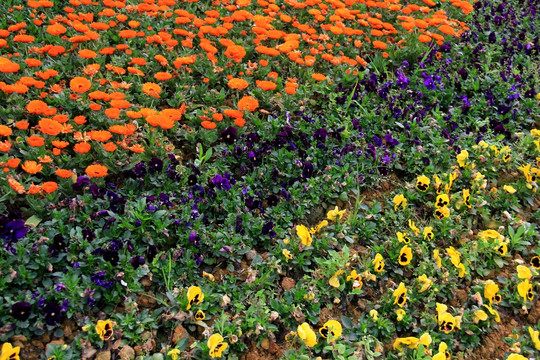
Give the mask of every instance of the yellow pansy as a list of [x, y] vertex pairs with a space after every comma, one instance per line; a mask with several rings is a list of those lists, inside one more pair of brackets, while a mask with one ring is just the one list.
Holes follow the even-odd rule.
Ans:
[[462, 150], [456, 157], [457, 160], [460, 167], [464, 167], [469, 156], [469, 154], [467, 150]]
[[486, 304], [484, 304], [484, 307], [488, 310], [490, 314], [495, 316], [495, 320], [496, 322], [500, 322], [501, 321], [499, 313], [491, 306]]
[[504, 185], [503, 187], [504, 191], [505, 191], [510, 194], [514, 194], [516, 191], [516, 189], [510, 185]]
[[466, 273], [466, 269], [463, 263], [461, 263], [456, 267], [458, 270], [458, 276], [459, 278], [463, 278]]
[[285, 249], [284, 250], [283, 248], [282, 253], [285, 257], [287, 261], [293, 258], [293, 256], [289, 250]]
[[434, 249], [436, 250], [433, 250], [433, 256], [435, 261], [438, 268], [442, 268], [442, 260], [440, 256], [440, 251], [438, 249]]
[[336, 217], [338, 217], [340, 221], [346, 211], [346, 209], [340, 211], [337, 205], [336, 207], [332, 210], [328, 211], [327, 216], [327, 220], [334, 221], [336, 220]]
[[528, 164], [525, 166], [521, 166], [517, 168], [522, 171], [525, 177], [527, 182], [531, 182], [532, 181], [532, 177], [530, 171], [532, 164]]
[[457, 321], [455, 317], [450, 314], [446, 312], [444, 312], [438, 316], [439, 330], [444, 332], [447, 334], [453, 331], [457, 326]]
[[347, 281], [353, 281], [353, 289], [361, 289], [363, 284], [361, 275], [358, 274], [356, 270], [352, 270], [351, 274], [347, 277]]
[[344, 273], [345, 272], [343, 269], [339, 269], [341, 270], [336, 271], [333, 276], [329, 279], [329, 284], [334, 287], [337, 288], [340, 286], [340, 282], [339, 281], [338, 276]]
[[177, 360], [180, 353], [180, 350], [178, 349], [172, 349], [166, 354], [169, 356], [170, 356], [172, 360]]
[[409, 227], [415, 234], [415, 236], [418, 236], [420, 233], [420, 229], [417, 228], [414, 222], [410, 219], [409, 219], [408, 223]]
[[446, 207], [449, 203], [449, 196], [446, 194], [439, 194], [436, 199], [435, 206], [438, 208]]
[[477, 235], [478, 238], [483, 240], [487, 241], [490, 239], [504, 240], [504, 236], [501, 235], [501, 234], [494, 230], [484, 230], [486, 231], [479, 232]]
[[407, 206], [407, 199], [401, 194], [397, 195], [393, 198], [394, 207], [395, 211], [402, 210], [404, 210]]
[[499, 290], [499, 286], [494, 282], [491, 280], [487, 280], [485, 286], [484, 293], [484, 297], [490, 302], [490, 306], [494, 301], [496, 302], [500, 302], [501, 298], [499, 294], [498, 295]]
[[3, 344], [1, 349], [0, 352], [0, 359], [3, 360], [20, 360], [19, 354], [20, 352], [20, 347], [13, 347], [11, 343], [8, 342]]
[[397, 320], [398, 322], [402, 321], [406, 313], [405, 310], [404, 310], [400, 308], [396, 310]]
[[461, 260], [461, 253], [458, 251], [453, 247], [448, 247], [447, 249], [446, 247], [447, 254], [450, 256], [452, 264], [457, 267], [460, 264]]
[[229, 343], [223, 342], [224, 338], [219, 334], [214, 334], [207, 340], [207, 345], [209, 349], [209, 354], [212, 358], [216, 358], [221, 357], [223, 352], [227, 349]]
[[433, 284], [433, 281], [430, 279], [424, 274], [417, 278], [417, 279], [422, 285], [422, 286], [419, 291], [419, 293], [421, 293], [429, 289], [430, 289]]
[[442, 188], [443, 184], [440, 178], [436, 175], [433, 176], [434, 182], [434, 186], [437, 194], [440, 194], [442, 192]]
[[297, 225], [296, 228], [296, 232], [299, 237], [300, 237], [302, 244], [306, 246], [310, 246], [313, 240], [311, 235], [307, 227], [303, 225]]
[[518, 291], [519, 295], [523, 298], [526, 303], [528, 299], [532, 301], [534, 297], [532, 285], [529, 281], [529, 279], [527, 279], [518, 284]]
[[443, 207], [435, 210], [434, 216], [438, 219], [441, 220], [450, 216], [450, 211], [447, 207]]
[[519, 279], [530, 279], [532, 278], [532, 274], [531, 270], [527, 267], [522, 265], [518, 265], [517, 268], [517, 275]]
[[434, 239], [433, 227], [425, 227], [423, 230], [423, 236], [424, 240], [428, 240], [430, 241]]
[[405, 345], [411, 349], [415, 349], [417, 348], [419, 343], [419, 339], [415, 337], [406, 337], [404, 338], [396, 338], [393, 345], [393, 349], [396, 350], [401, 351]]
[[379, 253], [377, 253], [372, 263], [374, 266], [374, 270], [377, 272], [382, 272], [384, 269], [385, 263], [384, 263], [382, 255]]
[[202, 310], [198, 310], [194, 316], [195, 320], [200, 321], [204, 320], [205, 318], [205, 314]]
[[432, 360], [445, 360], [450, 359], [451, 356], [450, 355], [447, 350], [448, 348], [447, 344], [444, 342], [442, 342], [439, 344], [438, 353], [433, 356]]
[[406, 233], [398, 232], [397, 231], [396, 235], [398, 239], [399, 242], [404, 242], [402, 243], [408, 244], [410, 243], [410, 239], [407, 235]]
[[204, 297], [204, 293], [202, 293], [202, 291], [200, 287], [196, 286], [190, 286], [188, 289], [187, 293], [188, 303], [187, 310], [189, 310], [193, 304], [197, 305], [199, 304], [203, 301]]
[[480, 322], [478, 321], [483, 321], [487, 320], [488, 316], [483, 310], [476, 310], [473, 317], [473, 322], [476, 323]]
[[334, 320], [328, 320], [319, 330], [320, 334], [326, 339], [330, 342], [334, 341], [340, 337], [342, 332], [342, 327], [340, 323], [338, 321]]
[[398, 304], [397, 305], [402, 308], [405, 304], [407, 300], [407, 290], [403, 282], [401, 282], [398, 287], [393, 293], [393, 297], [395, 298], [394, 303], [394, 305]]
[[514, 354], [509, 355], [507, 359], [505, 360], [530, 360], [527, 357], [517, 354], [514, 353]]
[[424, 192], [428, 189], [430, 184], [430, 180], [427, 176], [423, 175], [422, 175], [417, 178], [417, 180], [416, 185], [417, 189], [423, 192]]
[[102, 340], [106, 341], [108, 340], [112, 337], [113, 333], [113, 326], [111, 321], [109, 320], [99, 320], [97, 323], [96, 328], [96, 332], [100, 337]]
[[494, 251], [495, 249], [501, 256], [505, 256], [507, 253], [508, 249], [507, 244], [506, 242], [500, 241], [498, 245], [494, 247]]
[[540, 331], [535, 330], [531, 327], [529, 325], [528, 329], [531, 339], [534, 345], [537, 350], [540, 350]]
[[311, 234], [314, 234], [318, 232], [324, 227], [328, 225], [328, 221], [327, 220], [323, 220], [316, 226], [311, 228], [310, 231]]
[[372, 317], [373, 321], [378, 321], [378, 311], [374, 309], [372, 309], [371, 311], [370, 309], [369, 315]]
[[310, 325], [305, 322], [304, 323], [298, 326], [297, 331], [298, 335], [304, 342], [308, 347], [312, 347], [316, 345], [317, 344], [316, 335], [315, 333], [310, 326]]
[[470, 203], [470, 189], [464, 189], [463, 192], [463, 198], [465, 205], [469, 208], [471, 208], [472, 207]]
[[399, 264], [403, 266], [405, 266], [409, 264], [411, 262], [412, 258], [412, 249], [407, 245], [406, 245], [401, 248], [400, 253], [398, 260]]

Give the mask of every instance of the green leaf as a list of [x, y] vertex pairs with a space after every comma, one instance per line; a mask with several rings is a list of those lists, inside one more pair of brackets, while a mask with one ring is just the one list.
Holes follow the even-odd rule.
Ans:
[[342, 315], [341, 316], [341, 321], [344, 328], [348, 329], [353, 327], [353, 324], [350, 318], [346, 317]]
[[38, 224], [42, 221], [42, 219], [35, 215], [32, 216], [26, 220], [25, 225], [30, 226], [34, 228], [36, 228]]

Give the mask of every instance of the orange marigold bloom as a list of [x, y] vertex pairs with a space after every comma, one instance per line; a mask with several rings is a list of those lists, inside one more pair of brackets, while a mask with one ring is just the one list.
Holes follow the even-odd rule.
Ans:
[[57, 36], [66, 33], [67, 29], [62, 25], [58, 23], [55, 24], [47, 26], [47, 30], [46, 30], [49, 34]]
[[431, 41], [433, 39], [430, 36], [422, 34], [420, 34], [418, 38], [419, 41], [423, 43], [427, 43]]
[[67, 147], [68, 145], [69, 147], [69, 142], [65, 141], [54, 140], [56, 141], [52, 141], [52, 145], [57, 148], [62, 149]]
[[243, 113], [241, 111], [233, 109], [226, 109], [222, 112], [227, 116], [233, 118], [239, 118], [243, 117]]
[[232, 89], [239, 89], [239, 90], [247, 88], [249, 85], [249, 84], [246, 80], [239, 78], [233, 78], [228, 81], [228, 86]]
[[75, 152], [80, 153], [86, 153], [91, 150], [91, 145], [87, 143], [83, 142], [75, 144], [75, 145], [73, 149]]
[[263, 81], [257, 80], [256, 83], [259, 88], [265, 91], [274, 90], [277, 86], [274, 82], [270, 81]]
[[373, 46], [377, 49], [386, 50], [387, 48], [387, 44], [384, 42], [376, 40], [377, 41], [373, 41]]
[[13, 190], [19, 194], [23, 194], [25, 193], [25, 189], [24, 186], [17, 181], [11, 176], [9, 176], [7, 177], [8, 183]]
[[98, 141], [101, 142], [105, 142], [109, 140], [112, 136], [112, 135], [109, 131], [103, 130], [92, 130], [94, 131], [90, 131], [89, 134], [92, 140]]
[[247, 110], [251, 112], [252, 112], [258, 108], [259, 106], [258, 100], [250, 96], [244, 96], [243, 98], [239, 100], [238, 105], [238, 109], [241, 111]]
[[12, 133], [12, 129], [5, 125], [0, 125], [0, 136], [4, 136], [6, 137], [11, 135]]
[[135, 153], [143, 153], [145, 150], [145, 148], [139, 144], [136, 144], [129, 147], [129, 150]]
[[3, 142], [0, 142], [0, 152], [8, 152], [10, 150], [12, 143], [7, 140]]
[[114, 108], [107, 108], [105, 111], [105, 115], [109, 117], [111, 119], [118, 119], [120, 115], [121, 111], [120, 109]]
[[85, 78], [79, 76], [75, 77], [69, 82], [69, 86], [73, 92], [74, 91], [80, 94], [87, 92], [92, 86], [92, 82], [86, 78]]
[[455, 33], [455, 29], [448, 25], [441, 25], [438, 30], [447, 35], [454, 35]]
[[148, 82], [144, 84], [143, 83], [142, 90], [144, 94], [158, 98], [160, 98], [159, 92], [160, 94], [161, 90], [161, 87], [157, 84], [150, 82]]
[[103, 177], [107, 175], [108, 171], [107, 167], [97, 164], [95, 165], [90, 165], [86, 168], [85, 173], [90, 177]]
[[240, 62], [245, 55], [246, 55], [246, 51], [245, 50], [242, 46], [238, 45], [233, 45], [228, 47], [224, 54], [228, 58], [235, 60], [236, 62]]
[[97, 53], [88, 49], [83, 49], [78, 52], [78, 56], [82, 58], [91, 59], [97, 57]]
[[40, 100], [32, 100], [26, 107], [27, 111], [32, 114], [44, 114], [47, 110], [48, 107], [46, 103]]
[[39, 125], [41, 132], [47, 135], [55, 136], [61, 133], [63, 128], [61, 124], [54, 120], [48, 118], [44, 118], [39, 121]]
[[44, 138], [39, 136], [34, 135], [27, 138], [27, 140], [28, 144], [33, 147], [40, 147], [44, 145]]
[[117, 147], [114, 143], [110, 142], [103, 144], [103, 148], [108, 152], [114, 152], [117, 148]]
[[12, 158], [14, 159], [9, 159], [7, 162], [7, 166], [11, 168], [16, 168], [20, 164], [21, 160], [17, 158]]
[[201, 122], [201, 126], [206, 129], [214, 129], [216, 128], [216, 124], [215, 123], [211, 121], [206, 121], [206, 120]]
[[86, 118], [84, 117], [86, 116], [81, 115], [79, 116], [77, 116], [73, 119], [74, 121], [77, 125], [81, 125], [87, 122]]
[[315, 80], [319, 81], [323, 81], [327, 79], [328, 78], [324, 75], [319, 73], [315, 73], [310, 76]]
[[74, 174], [73, 172], [66, 169], [57, 169], [55, 172], [56, 175], [62, 178], [70, 178]]
[[30, 67], [37, 67], [42, 65], [42, 62], [38, 59], [29, 58], [25, 60], [26, 65]]
[[234, 121], [235, 125], [237, 125], [239, 127], [243, 127], [245, 125], [246, 121], [242, 118], [236, 118]]
[[50, 181], [42, 184], [41, 189], [45, 192], [49, 194], [57, 190], [58, 188], [58, 184], [55, 182]]
[[172, 78], [172, 75], [170, 73], [164, 72], [159, 72], [154, 75], [155, 80], [164, 81], [168, 80]]
[[43, 156], [45, 157], [38, 157], [39, 161], [43, 164], [50, 163], [53, 161], [51, 157], [47, 155]]
[[40, 172], [43, 168], [43, 166], [35, 161], [25, 161], [21, 167], [24, 171], [30, 174], [35, 174]]
[[24, 130], [28, 129], [29, 125], [30, 124], [26, 121], [19, 121], [15, 123], [15, 125], [18, 129], [23, 130]]

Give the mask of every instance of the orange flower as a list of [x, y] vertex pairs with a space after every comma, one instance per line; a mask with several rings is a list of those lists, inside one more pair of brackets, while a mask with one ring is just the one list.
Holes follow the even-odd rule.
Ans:
[[97, 57], [97, 53], [93, 51], [87, 49], [83, 49], [78, 52], [78, 56], [83, 58], [90, 59]]
[[430, 36], [422, 34], [420, 34], [418, 38], [419, 41], [423, 43], [427, 43], [431, 41], [433, 39]]
[[238, 105], [238, 109], [241, 111], [247, 110], [251, 112], [255, 111], [259, 106], [257, 99], [253, 98], [250, 96], [244, 96], [243, 98], [239, 100]]
[[11, 142], [7, 141], [1, 142], [0, 143], [0, 152], [8, 152], [10, 150], [11, 146]]
[[270, 81], [263, 81], [257, 80], [256, 83], [259, 88], [265, 91], [272, 90], [274, 90], [277, 86], [274, 82]]
[[228, 86], [232, 89], [239, 89], [239, 90], [247, 88], [249, 84], [246, 80], [238, 78], [233, 78], [228, 81]]
[[232, 59], [239, 63], [246, 54], [245, 50], [242, 46], [238, 45], [233, 45], [228, 47], [224, 54], [228, 58]]
[[103, 177], [107, 175], [108, 171], [107, 167], [97, 164], [95, 165], [91, 165], [86, 168], [85, 172], [88, 176], [92, 178], [95, 177]]
[[40, 172], [43, 168], [43, 166], [35, 161], [25, 161], [21, 167], [24, 171], [30, 174], [35, 174]]
[[206, 129], [214, 129], [216, 128], [216, 124], [215, 123], [211, 121], [206, 121], [206, 120], [201, 122], [201, 126]]
[[14, 158], [13, 159], [9, 159], [7, 162], [7, 166], [11, 168], [17, 168], [20, 163], [20, 159]]
[[33, 147], [40, 147], [44, 145], [44, 138], [39, 136], [34, 135], [27, 138], [27, 140], [28, 144]]
[[15, 125], [18, 129], [23, 130], [24, 130], [28, 129], [29, 125], [30, 124], [26, 121], [19, 121], [15, 123]]
[[27, 111], [32, 114], [37, 114], [37, 115], [45, 113], [48, 107], [46, 103], [40, 100], [33, 100], [29, 102], [29, 103], [26, 107]]
[[71, 171], [64, 169], [57, 169], [55, 172], [56, 175], [62, 178], [69, 178], [75, 174]]
[[62, 149], [68, 146], [69, 146], [69, 142], [65, 141], [61, 141], [55, 140], [56, 141], [52, 141], [52, 145], [57, 148]]
[[158, 98], [160, 98], [159, 92], [160, 94], [161, 90], [161, 87], [157, 84], [150, 82], [148, 82], [144, 84], [143, 83], [142, 90], [144, 94]]
[[454, 35], [455, 33], [455, 29], [448, 25], [441, 25], [438, 30], [447, 35]]
[[164, 72], [157, 72], [154, 76], [155, 79], [160, 81], [164, 81], [168, 80], [172, 78], [172, 75], [170, 73]]
[[62, 132], [62, 125], [56, 121], [48, 118], [44, 118], [39, 121], [39, 126], [41, 130], [41, 132], [47, 135], [55, 136]]
[[72, 91], [79, 93], [84, 93], [90, 89], [92, 85], [92, 83], [87, 79], [83, 77], [74, 77], [70, 82], [70, 87]]
[[103, 144], [103, 148], [108, 152], [114, 152], [117, 148], [117, 147], [114, 143], [110, 142]]
[[36, 194], [40, 193], [41, 189], [41, 187], [32, 183], [29, 188], [27, 192], [29, 194]]
[[91, 145], [87, 143], [83, 142], [75, 144], [75, 145], [73, 149], [75, 152], [80, 153], [86, 153], [91, 150]]
[[112, 136], [112, 135], [109, 131], [103, 130], [95, 130], [90, 132], [90, 136], [92, 139], [93, 140], [101, 142], [105, 142], [109, 140]]
[[234, 121], [235, 125], [237, 125], [239, 127], [243, 127], [245, 125], [246, 121], [242, 118], [236, 118]]
[[239, 118], [243, 117], [243, 113], [241, 111], [233, 109], [226, 109], [222, 112], [227, 116], [233, 118]]
[[315, 73], [310, 76], [315, 80], [319, 81], [323, 81], [326, 80], [326, 76], [322, 74], [319, 73]]
[[17, 181], [11, 176], [9, 176], [7, 177], [8, 183], [13, 190], [19, 194], [23, 194], [25, 193], [25, 189], [24, 186]]
[[373, 41], [373, 46], [377, 49], [386, 50], [387, 48], [387, 44], [381, 41], [375, 40], [377, 41]]
[[57, 190], [58, 188], [58, 184], [55, 182], [50, 181], [48, 182], [43, 183], [41, 187], [43, 191], [49, 194]]
[[56, 24], [47, 26], [47, 30], [46, 30], [49, 34], [57, 36], [66, 33], [67, 29], [62, 25], [57, 23]]
[[4, 136], [6, 137], [11, 135], [12, 133], [12, 129], [5, 125], [0, 125], [0, 136]]
[[145, 150], [145, 148], [139, 144], [136, 144], [129, 147], [129, 148], [132, 152], [139, 153], [143, 153]]
[[47, 155], [43, 156], [45, 157], [38, 157], [39, 161], [43, 164], [50, 163], [53, 161], [51, 157]]

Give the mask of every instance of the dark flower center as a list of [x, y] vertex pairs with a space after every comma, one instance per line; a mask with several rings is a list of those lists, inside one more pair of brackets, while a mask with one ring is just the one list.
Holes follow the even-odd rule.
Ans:
[[405, 253], [400, 256], [400, 261], [403, 263], [407, 262], [408, 258], [406, 254]]

